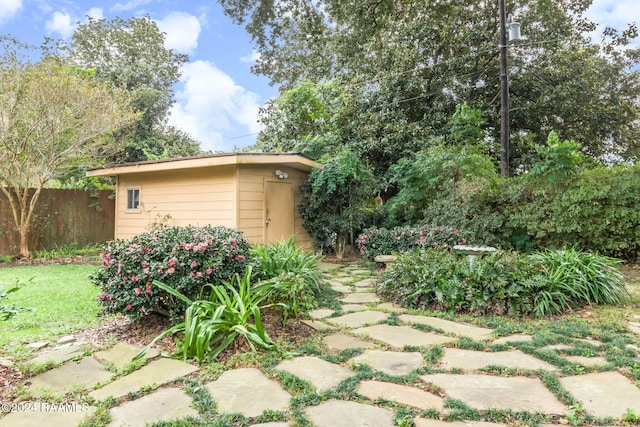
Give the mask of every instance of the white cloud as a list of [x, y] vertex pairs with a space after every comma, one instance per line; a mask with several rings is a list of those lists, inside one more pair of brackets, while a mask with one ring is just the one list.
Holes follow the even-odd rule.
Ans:
[[172, 12], [157, 22], [159, 29], [166, 34], [165, 45], [168, 49], [173, 49], [181, 53], [192, 53], [198, 45], [198, 39], [201, 29], [200, 21], [195, 16], [182, 12]]
[[75, 28], [75, 24], [72, 23], [72, 19], [70, 14], [66, 12], [55, 11], [52, 15], [51, 19], [47, 20], [45, 26], [48, 33], [57, 33], [61, 35], [65, 39], [71, 36]]
[[250, 63], [255, 63], [260, 57], [260, 52], [254, 49], [253, 48], [249, 55], [244, 56], [240, 57], [241, 62]]
[[0, 0], [0, 23], [10, 20], [22, 7], [22, 0]]
[[89, 9], [90, 10], [85, 13], [85, 15], [95, 19], [99, 20], [104, 18], [103, 9], [98, 7], [96, 7]]
[[174, 126], [183, 130], [202, 142], [202, 148], [206, 150], [227, 151], [234, 145], [234, 141], [225, 140], [223, 135], [230, 131], [234, 133], [233, 137], [257, 132], [261, 129], [258, 123], [259, 96], [236, 84], [232, 78], [210, 62], [204, 61], [195, 61], [184, 66], [181, 81], [181, 88], [176, 94], [176, 103], [172, 109], [169, 123]]
[[[637, 0], [594, 0], [591, 6], [586, 12], [587, 17], [599, 25], [598, 29], [593, 36], [594, 42], [599, 42], [602, 32], [605, 27], [611, 27], [619, 30], [624, 30], [628, 23], [635, 21], [640, 24], [640, 2]], [[638, 44], [637, 38], [634, 44]]]
[[139, 6], [143, 6], [149, 4], [152, 0], [131, 0], [131, 1], [124, 3], [117, 2], [111, 7], [111, 11], [117, 12], [128, 11], [138, 8]]

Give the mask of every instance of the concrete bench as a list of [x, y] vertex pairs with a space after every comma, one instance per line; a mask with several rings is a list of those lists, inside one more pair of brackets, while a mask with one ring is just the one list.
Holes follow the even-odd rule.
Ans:
[[395, 255], [379, 255], [374, 257], [374, 261], [385, 264], [386, 269], [387, 268], [393, 264], [397, 258], [397, 256]]

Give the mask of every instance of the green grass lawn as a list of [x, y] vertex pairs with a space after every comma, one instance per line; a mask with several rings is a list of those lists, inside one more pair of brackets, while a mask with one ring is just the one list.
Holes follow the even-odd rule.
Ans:
[[0, 323], [0, 348], [3, 353], [19, 357], [23, 352], [23, 344], [36, 341], [47, 341], [54, 342], [62, 335], [96, 326], [100, 321], [97, 315], [99, 308], [95, 301], [99, 289], [93, 285], [87, 276], [98, 268], [93, 265], [46, 265], [44, 266], [27, 266], [0, 268], [0, 283], [5, 289], [19, 281], [27, 284], [19, 290], [9, 295], [9, 302], [17, 306], [33, 308], [34, 312], [22, 312], [11, 319]]

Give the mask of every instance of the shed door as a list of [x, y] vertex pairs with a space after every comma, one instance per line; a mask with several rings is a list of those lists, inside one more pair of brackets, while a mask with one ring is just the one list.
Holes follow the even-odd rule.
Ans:
[[287, 239], [294, 234], [294, 217], [295, 213], [293, 184], [286, 182], [271, 182], [267, 181], [265, 191], [265, 241], [268, 243], [273, 243], [279, 240]]

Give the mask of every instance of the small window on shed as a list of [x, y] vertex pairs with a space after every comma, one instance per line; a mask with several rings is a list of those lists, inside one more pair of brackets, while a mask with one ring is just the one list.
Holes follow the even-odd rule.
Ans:
[[137, 210], [139, 206], [139, 200], [140, 192], [139, 188], [130, 188], [132, 189], [127, 189], [127, 209], [130, 210]]

